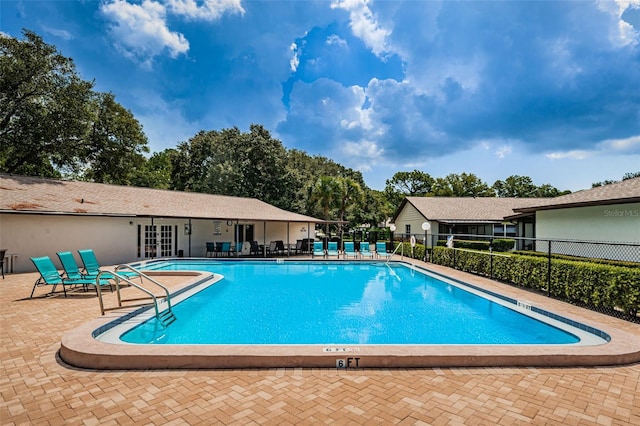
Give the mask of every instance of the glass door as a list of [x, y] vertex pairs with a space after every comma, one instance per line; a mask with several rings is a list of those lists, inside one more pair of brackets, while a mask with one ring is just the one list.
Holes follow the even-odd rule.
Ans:
[[145, 225], [144, 232], [144, 258], [155, 258], [157, 255], [157, 225]]
[[172, 225], [161, 225], [160, 230], [160, 257], [171, 257], [172, 255], [173, 240]]

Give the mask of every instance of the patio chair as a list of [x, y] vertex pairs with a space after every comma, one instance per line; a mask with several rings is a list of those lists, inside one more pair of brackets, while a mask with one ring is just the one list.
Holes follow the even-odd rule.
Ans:
[[322, 241], [315, 241], [313, 247], [313, 251], [312, 253], [313, 257], [320, 256], [324, 258], [326, 255]]
[[360, 244], [360, 248], [359, 252], [361, 258], [369, 258], [373, 259], [374, 257], [374, 253], [370, 251], [370, 247], [368, 242], [361, 242]]
[[328, 242], [327, 251], [326, 256], [327, 254], [327, 257], [335, 256], [339, 258], [340, 252], [339, 254], [338, 246], [338, 242], [334, 241], [330, 242]]
[[259, 245], [257, 241], [252, 241], [251, 244], [250, 254], [252, 255], [256, 255], [261, 254]]
[[87, 279], [80, 278], [76, 279], [65, 278], [60, 274], [51, 260], [48, 256], [32, 258], [31, 259], [40, 274], [40, 276], [34, 284], [30, 297], [32, 298], [36, 287], [39, 286], [48, 285], [53, 286], [50, 294], [54, 293], [57, 286], [60, 285], [63, 287], [64, 296], [67, 297], [66, 286], [87, 285], [110, 285], [109, 281], [101, 279], [98, 283], [96, 279], [85, 278]]
[[228, 257], [230, 255], [231, 247], [231, 242], [229, 241], [225, 242], [222, 242], [221, 248], [220, 251], [220, 255], [223, 255]]
[[215, 243], [213, 242], [206, 242], [206, 250], [205, 257], [214, 257], [215, 255]]
[[[103, 272], [93, 250], [91, 249], [78, 250], [78, 251], [84, 266], [84, 273], [88, 275], [93, 275], [97, 276], [101, 272]], [[142, 283], [142, 277], [134, 271], [118, 271], [116, 275], [122, 276], [128, 279], [134, 278], [138, 277]], [[112, 279], [116, 279], [116, 276], [111, 273], [106, 273], [101, 276], [106, 280]]]
[[269, 244], [268, 248], [267, 246], [267, 254], [269, 255], [273, 255], [277, 254], [277, 241], [271, 241]]
[[350, 241], [348, 242], [344, 242], [343, 244], [344, 248], [343, 252], [345, 259], [349, 259], [347, 258], [352, 257], [357, 260], [357, 253], [354, 248], [354, 242]]
[[[89, 284], [95, 285], [98, 274], [94, 274], [82, 273], [79, 268], [72, 253], [69, 251], [64, 252], [58, 252], [57, 255], [60, 260], [64, 270], [64, 275], [66, 275], [66, 279], [79, 282], [83, 280], [83, 287], [85, 287]], [[109, 278], [104, 278], [106, 274], [104, 274], [100, 281], [102, 285], [110, 285]]]
[[380, 258], [387, 258], [391, 257], [391, 253], [387, 253], [386, 242], [376, 242], [376, 249], [377, 257]]

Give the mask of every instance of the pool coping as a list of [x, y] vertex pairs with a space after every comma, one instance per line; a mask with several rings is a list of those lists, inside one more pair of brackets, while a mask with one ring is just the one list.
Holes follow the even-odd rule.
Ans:
[[[589, 346], [557, 345], [354, 345], [346, 346], [322, 344], [318, 345], [140, 345], [107, 343], [94, 338], [95, 332], [116, 320], [132, 313], [136, 309], [124, 310], [92, 321], [70, 331], [63, 336], [59, 353], [62, 360], [75, 367], [106, 370], [191, 369], [282, 368], [415, 368], [438, 367], [561, 367], [622, 365], [640, 362], [640, 335], [627, 332], [610, 324], [618, 320], [561, 302], [531, 294], [519, 289], [465, 273], [463, 280], [446, 274], [451, 279], [483, 289], [482, 280], [525, 293], [537, 309], [550, 312], [558, 310], [552, 306], [560, 303], [571, 311], [567, 317], [576, 322], [586, 324], [608, 335], [610, 340], [606, 344]], [[175, 293], [212, 278], [213, 274], [202, 273], [187, 280]], [[439, 274], [429, 267], [418, 266], [433, 273]], [[451, 270], [457, 275], [464, 274]]]

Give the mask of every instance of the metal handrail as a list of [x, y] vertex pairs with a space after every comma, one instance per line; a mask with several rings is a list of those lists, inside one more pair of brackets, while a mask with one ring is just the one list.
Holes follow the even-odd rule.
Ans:
[[[167, 304], [168, 306], [168, 310], [171, 310], [171, 306], [170, 295], [169, 289], [157, 281], [145, 274], [141, 271], [135, 268], [130, 265], [122, 264], [115, 267], [115, 272], [121, 269], [128, 269], [134, 272], [140, 276], [155, 284], [161, 288], [165, 291]], [[129, 279], [126, 281], [130, 283]]]
[[[130, 285], [137, 288], [147, 294], [153, 299], [156, 316], [158, 318], [159, 313], [157, 297], [150, 291], [126, 278], [126, 277], [110, 271], [101, 271], [96, 278], [96, 288], [98, 295], [101, 312], [104, 316], [105, 311], [112, 310], [117, 308], [104, 308], [104, 306], [100, 282], [102, 276], [115, 277], [116, 279], [116, 289], [118, 301], [118, 309], [122, 306], [122, 300], [120, 296], [120, 292], [119, 281], [122, 280], [126, 282]], [[124, 301], [140, 300], [142, 299], [129, 299]]]

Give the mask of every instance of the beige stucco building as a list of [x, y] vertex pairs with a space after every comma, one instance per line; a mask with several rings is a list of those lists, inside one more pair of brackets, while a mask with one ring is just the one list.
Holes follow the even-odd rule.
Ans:
[[201, 257], [206, 255], [206, 242], [246, 242], [257, 241], [263, 249], [273, 240], [280, 240], [287, 244], [295, 244], [297, 240], [314, 237], [315, 224], [323, 221], [315, 218], [286, 211], [256, 199], [91, 183], [6, 175], [0, 174], [0, 248], [7, 250], [5, 269], [20, 272], [35, 271], [29, 257], [48, 256], [58, 265], [56, 252], [69, 250], [77, 254], [78, 249], [93, 248], [102, 264], [111, 265], [159, 257]]
[[[445, 239], [447, 235], [455, 234], [460, 235], [502, 237], [525, 236], [525, 232], [517, 232], [516, 221], [505, 220], [505, 216], [513, 214], [514, 208], [533, 205], [547, 199], [533, 198], [455, 197], [406, 197], [391, 220], [396, 225], [396, 234], [424, 236], [423, 223], [429, 223], [428, 237], [429, 245], [433, 242], [431, 236], [435, 235], [440, 239]], [[527, 226], [522, 228], [526, 233], [529, 238], [534, 236], [534, 226]]]

